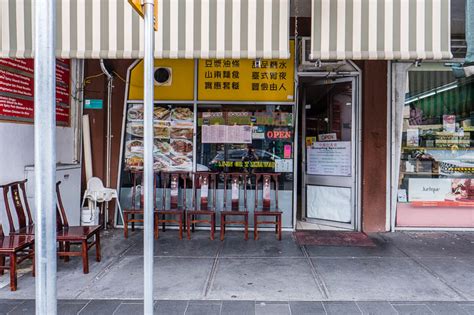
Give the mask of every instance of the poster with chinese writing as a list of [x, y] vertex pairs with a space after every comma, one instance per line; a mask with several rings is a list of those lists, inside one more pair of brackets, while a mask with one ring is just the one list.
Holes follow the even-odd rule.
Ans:
[[351, 176], [351, 142], [347, 141], [343, 141], [339, 142], [315, 142], [312, 147], [307, 148], [307, 174], [312, 175], [346, 176]]
[[[34, 120], [34, 59], [0, 59], [0, 120], [28, 122], [32, 123]], [[61, 59], [57, 59], [56, 64], [56, 119], [58, 125], [68, 125], [70, 118], [69, 92], [70, 64], [69, 60]]]
[[203, 101], [280, 101], [290, 102], [294, 100], [294, 45], [290, 43], [291, 58], [287, 60], [261, 60], [259, 63], [254, 60], [242, 60], [220, 59], [199, 60], [198, 75], [198, 100]]

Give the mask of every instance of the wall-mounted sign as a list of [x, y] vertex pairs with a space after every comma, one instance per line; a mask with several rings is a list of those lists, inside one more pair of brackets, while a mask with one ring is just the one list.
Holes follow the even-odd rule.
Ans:
[[[33, 123], [34, 119], [34, 59], [0, 59], [0, 119], [5, 120], [27, 122]], [[63, 59], [56, 59], [56, 119], [58, 125], [68, 125], [70, 118], [70, 108], [69, 101], [70, 93], [69, 89], [70, 71], [70, 64], [69, 60]]]
[[291, 58], [287, 60], [262, 60], [258, 62], [254, 60], [241, 60], [219, 59], [199, 60], [198, 75], [198, 99], [202, 101], [281, 101], [292, 102], [294, 99], [294, 44], [290, 43]]
[[266, 138], [270, 140], [291, 140], [292, 138], [292, 131], [287, 129], [275, 129], [273, 130], [268, 130], [266, 133]]
[[311, 175], [320, 175], [343, 176], [351, 176], [351, 142], [342, 141], [340, 142], [315, 142], [311, 148], [307, 148], [307, 173]]
[[84, 102], [84, 109], [102, 109], [103, 107], [103, 100], [101, 99], [86, 99]]
[[409, 202], [437, 202], [437, 204], [432, 204], [432, 206], [444, 206], [446, 202], [451, 205], [455, 204], [464, 205], [474, 205], [474, 179], [458, 178], [409, 178], [408, 197]]

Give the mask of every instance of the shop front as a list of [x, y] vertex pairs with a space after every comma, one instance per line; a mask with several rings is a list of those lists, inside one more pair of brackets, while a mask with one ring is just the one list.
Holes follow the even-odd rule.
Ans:
[[421, 228], [428, 229], [439, 228], [444, 229], [448, 228], [463, 229], [474, 228], [474, 134], [474, 78], [456, 78], [449, 64], [443, 63], [424, 63], [418, 67], [402, 64], [394, 65], [394, 75], [407, 84], [400, 90], [396, 91], [398, 97], [395, 104], [397, 112], [394, 121], [397, 133], [395, 142], [400, 154], [396, 162], [397, 180], [394, 184], [396, 195], [394, 222], [395, 228], [406, 229]]
[[[236, 59], [176, 60], [167, 59], [155, 60], [154, 155], [154, 172], [214, 172], [218, 173], [217, 188], [217, 210], [222, 210], [224, 203], [224, 175], [230, 173], [245, 173], [249, 175], [246, 198], [249, 212], [249, 223], [252, 227], [255, 193], [254, 175], [258, 173], [278, 173], [278, 196], [283, 228], [293, 229], [295, 209], [295, 134], [296, 114], [294, 41], [289, 41], [291, 58], [284, 59], [240, 60]], [[124, 112], [122, 151], [119, 181], [121, 204], [125, 207], [131, 207], [132, 191], [131, 172], [143, 170], [143, 63], [137, 60], [129, 69]], [[245, 194], [241, 191], [238, 198], [243, 199]], [[162, 192], [157, 187], [158, 199]], [[187, 198], [189, 208], [192, 198]], [[191, 187], [187, 193], [191, 196]]]

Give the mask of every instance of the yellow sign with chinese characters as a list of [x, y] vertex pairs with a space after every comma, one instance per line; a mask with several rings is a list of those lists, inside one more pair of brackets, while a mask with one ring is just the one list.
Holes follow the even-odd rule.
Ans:
[[294, 48], [293, 41], [290, 41], [290, 47], [291, 57], [287, 60], [261, 60], [258, 68], [258, 61], [253, 60], [219, 59], [199, 60], [198, 75], [198, 100], [203, 101], [267, 101], [290, 102], [294, 101]]
[[[155, 69], [160, 68], [165, 68], [169, 70], [171, 74], [171, 77], [168, 84], [162, 85], [155, 85], [154, 90], [155, 100], [186, 100], [193, 101], [194, 97], [194, 60], [155, 59], [154, 64]], [[144, 91], [143, 78], [143, 59], [131, 70], [130, 77], [130, 84], [128, 100], [143, 100]]]

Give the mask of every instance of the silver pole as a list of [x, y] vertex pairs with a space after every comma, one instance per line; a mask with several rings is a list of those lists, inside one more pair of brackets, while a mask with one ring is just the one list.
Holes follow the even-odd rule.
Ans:
[[55, 180], [56, 158], [55, 127], [56, 123], [55, 74], [55, 53], [56, 0], [35, 0], [35, 45], [34, 78], [35, 82], [34, 93], [34, 128], [35, 158], [35, 203], [36, 213], [35, 236], [36, 274], [36, 314], [56, 315], [57, 311], [56, 273], [57, 264], [56, 249], [56, 215]]
[[154, 0], [143, 0], [144, 18], [144, 95], [144, 182], [142, 187], [144, 187], [144, 314], [153, 314], [153, 244], [154, 210], [153, 194], [153, 190], [156, 189], [153, 184], [154, 171], [153, 170], [153, 123], [154, 79]]

